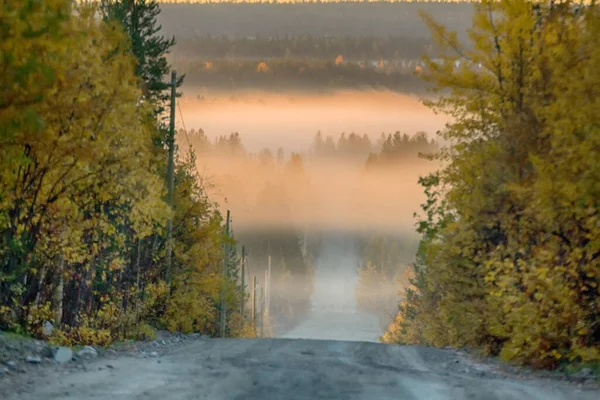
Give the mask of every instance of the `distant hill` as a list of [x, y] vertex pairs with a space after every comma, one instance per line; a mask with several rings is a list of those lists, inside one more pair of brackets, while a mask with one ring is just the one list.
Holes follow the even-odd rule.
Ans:
[[230, 35], [236, 37], [272, 37], [308, 35], [319, 36], [396, 36], [417, 39], [430, 37], [429, 31], [418, 16], [418, 11], [422, 10], [432, 14], [434, 18], [449, 28], [458, 31], [461, 38], [466, 38], [465, 29], [470, 26], [473, 13], [473, 5], [466, 3], [436, 3], [432, 2], [404, 3], [345, 3], [248, 3], [244, 4], [224, 3], [194, 3], [162, 4], [159, 19], [165, 35], [180, 37], [215, 35]]

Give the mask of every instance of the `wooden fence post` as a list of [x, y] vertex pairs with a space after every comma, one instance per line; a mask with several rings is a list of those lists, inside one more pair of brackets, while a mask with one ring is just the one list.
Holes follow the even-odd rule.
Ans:
[[267, 302], [269, 287], [268, 270], [264, 270], [264, 276], [263, 301], [263, 305], [264, 313], [268, 315]]
[[241, 329], [242, 331], [244, 327], [245, 305], [245, 263], [246, 261], [245, 246], [242, 246], [241, 270], [241, 305], [240, 309], [241, 319]]
[[266, 282], [267, 288], [267, 307], [266, 305], [267, 311], [267, 315], [271, 315], [271, 296], [272, 290], [273, 288], [271, 287], [272, 283], [271, 276], [271, 256], [269, 253], [269, 263], [267, 267], [267, 278]]
[[256, 276], [253, 276], [252, 281], [251, 302], [252, 302], [251, 309], [251, 315], [253, 331], [256, 332], [256, 318], [255, 320], [256, 314]]
[[264, 326], [265, 306], [265, 289], [264, 284], [261, 288], [261, 308], [260, 306], [261, 312], [261, 316], [260, 318], [261, 322], [260, 333], [260, 337], [263, 338], [264, 336]]

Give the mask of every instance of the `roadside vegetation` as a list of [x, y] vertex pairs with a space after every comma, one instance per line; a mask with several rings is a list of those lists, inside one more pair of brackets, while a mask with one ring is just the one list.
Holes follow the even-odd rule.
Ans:
[[[600, 91], [600, 10], [597, 3], [509, 1], [484, 1], [478, 5], [470, 34], [472, 49], [466, 49], [452, 33], [426, 15], [422, 15], [443, 51], [441, 55], [448, 63], [434, 63], [425, 58], [424, 78], [451, 93], [430, 104], [436, 109], [450, 113], [454, 120], [441, 135], [447, 145], [437, 156], [445, 165], [436, 173], [421, 179], [427, 197], [417, 227], [422, 236], [411, 287], [407, 289], [397, 318], [383, 337], [384, 342], [452, 346], [471, 346], [509, 360], [544, 368], [555, 368], [567, 363], [591, 363], [600, 361], [600, 115], [598, 111]], [[464, 66], [456, 69], [453, 62], [460, 59], [484, 65], [481, 71]]]
[[[117, 339], [152, 337], [154, 328], [210, 334], [217, 333], [220, 295], [229, 310], [237, 310], [241, 296], [233, 266], [239, 263], [234, 253], [229, 258], [230, 278], [222, 278], [224, 247], [233, 244], [225, 235], [223, 218], [197, 181], [193, 152], [182, 149], [176, 155], [174, 206], [171, 210], [166, 201], [167, 133], [164, 118], [169, 86], [162, 81], [171, 69], [164, 56], [175, 42], [159, 35], [156, 20], [159, 11], [157, 2], [116, 0], [94, 5], [64, 0], [20, 1], [4, 2], [0, 7], [1, 57], [0, 94], [0, 328], [42, 337], [52, 323], [51, 340], [67, 344], [81, 343], [105, 345]], [[166, 222], [169, 215], [173, 220], [173, 260], [169, 269], [166, 260]], [[239, 312], [228, 312], [228, 335], [240, 335]]]

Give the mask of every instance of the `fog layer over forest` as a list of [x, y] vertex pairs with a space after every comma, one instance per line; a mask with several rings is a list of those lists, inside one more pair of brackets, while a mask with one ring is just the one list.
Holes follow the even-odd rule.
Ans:
[[[180, 129], [177, 140], [180, 148], [193, 147], [198, 171], [212, 200], [218, 202], [223, 212], [231, 209], [235, 237], [251, 254], [248, 260], [249, 273], [261, 277], [271, 255], [274, 274], [273, 292], [274, 319], [301, 322], [311, 309], [312, 317], [290, 331], [285, 329], [290, 337], [343, 338], [346, 331], [360, 336], [360, 340], [375, 340], [397, 309], [398, 280], [403, 278], [405, 269], [413, 262], [418, 237], [414, 231], [414, 213], [425, 200], [418, 178], [436, 169], [436, 163], [418, 156], [434, 151], [433, 133], [444, 125], [445, 119], [432, 113], [414, 98], [387, 92], [339, 92], [334, 95], [322, 96], [291, 93], [283, 95], [249, 93], [201, 99], [184, 97], [180, 103], [187, 130]], [[345, 310], [362, 311], [356, 318], [366, 324], [349, 331], [332, 322], [341, 318], [336, 313]]]
[[[411, 215], [417, 210], [424, 197], [417, 183], [418, 177], [434, 169], [436, 163], [418, 158], [417, 152], [384, 167], [365, 169], [369, 152], [378, 152], [380, 135], [399, 131], [410, 135], [422, 131], [433, 137], [436, 130], [442, 128], [447, 118], [434, 114], [414, 98], [387, 92], [341, 92], [328, 96], [246, 94], [201, 101], [187, 98], [182, 98], [181, 109], [187, 128], [196, 130], [190, 135], [180, 137], [180, 146], [186, 146], [189, 137], [196, 146], [198, 171], [213, 185], [211, 191], [216, 200], [233, 211], [237, 227], [268, 227], [293, 222], [296, 227], [311, 227], [325, 230], [336, 229], [348, 229], [358, 231], [368, 229], [383, 229], [387, 231], [412, 230], [414, 221]], [[325, 137], [329, 135], [337, 142], [341, 133], [367, 135], [371, 143], [336, 156], [315, 154], [314, 141], [318, 131]], [[204, 151], [196, 133], [201, 129], [209, 140], [217, 141], [218, 136], [239, 133], [240, 143], [214, 151]], [[266, 187], [272, 187], [280, 201], [274, 204], [275, 194], [265, 195]], [[290, 162], [292, 153], [300, 156], [296, 164]], [[284, 159], [277, 162], [277, 151], [283, 151]]]
[[180, 74], [186, 74], [178, 109], [179, 149], [194, 148], [198, 174], [212, 201], [218, 202], [221, 211], [231, 210], [235, 240], [249, 252], [248, 273], [262, 277], [270, 256], [273, 270], [273, 317], [278, 325], [287, 320], [293, 326], [313, 311], [313, 316], [296, 330], [277, 329], [301, 337], [329, 337], [342, 335], [332, 325], [320, 326], [336, 317], [318, 313], [347, 310], [367, 312], [358, 318], [365, 324], [360, 340], [377, 340], [378, 331], [396, 314], [398, 281], [405, 278], [404, 270], [413, 262], [418, 238], [414, 230], [414, 214], [426, 198], [417, 180], [437, 168], [435, 163], [418, 156], [430, 153], [438, 146], [432, 140], [448, 120], [422, 105], [428, 85], [418, 77], [420, 55], [434, 52], [435, 46], [417, 13], [422, 8], [456, 29], [469, 24], [471, 6], [440, 4], [339, 3], [335, 4], [162, 4], [161, 21], [165, 35], [174, 35], [177, 42], [169, 57]]

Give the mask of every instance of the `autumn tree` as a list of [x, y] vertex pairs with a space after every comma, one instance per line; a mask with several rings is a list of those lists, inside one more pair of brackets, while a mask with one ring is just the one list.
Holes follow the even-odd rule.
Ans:
[[[166, 217], [166, 210], [161, 204], [161, 185], [148, 170], [153, 160], [151, 136], [154, 131], [138, 103], [139, 93], [127, 42], [121, 31], [96, 19], [94, 6], [78, 6], [72, 9], [69, 2], [55, 1], [20, 8], [18, 13], [10, 13], [6, 5], [3, 10], [13, 30], [7, 40], [2, 43], [7, 55], [28, 48], [41, 48], [33, 69], [26, 64], [34, 62], [20, 56], [7, 59], [8, 71], [44, 71], [43, 90], [36, 93], [36, 102], [20, 102], [18, 98], [2, 113], [8, 118], [11, 113], [29, 115], [30, 123], [12, 131], [2, 147], [18, 157], [18, 163], [4, 164], [13, 160], [3, 157], [2, 191], [6, 196], [3, 210], [2, 275], [2, 304], [13, 309], [17, 316], [16, 322], [22, 323], [29, 310], [52, 296], [45, 291], [47, 281], [61, 282], [65, 276], [76, 276], [72, 290], [78, 290], [77, 301], [70, 307], [76, 315], [81, 297], [87, 291], [93, 292], [90, 285], [100, 265], [116, 273], [124, 261], [117, 249], [122, 245], [116, 232], [126, 217], [137, 234], [143, 234], [158, 216]], [[37, 90], [31, 79], [26, 78], [21, 93]], [[101, 279], [107, 279], [112, 275], [101, 272]], [[110, 209], [104, 208], [104, 204], [119, 205]], [[54, 300], [62, 303], [62, 293]], [[37, 34], [32, 34], [31, 29], [39, 29]], [[53, 304], [62, 310], [62, 304]], [[30, 21], [37, 21], [37, 28]]]
[[[423, 321], [418, 337], [421, 342], [438, 345], [475, 345], [504, 357], [542, 367], [554, 367], [565, 361], [597, 361], [600, 357], [598, 292], [600, 265], [599, 194], [600, 163], [597, 103], [599, 98], [600, 17], [598, 5], [548, 1], [535, 2], [523, 1], [484, 1], [476, 6], [469, 46], [459, 43], [456, 35], [423, 14], [441, 51], [442, 63], [426, 58], [423, 76], [445, 92], [431, 106], [452, 116], [454, 120], [442, 134], [448, 145], [439, 156], [444, 165], [437, 182], [426, 182], [430, 193], [443, 194], [443, 203], [429, 202], [424, 205], [439, 204], [434, 220], [447, 221], [446, 216], [453, 216], [450, 222], [440, 225], [427, 218], [420, 223], [424, 233], [434, 229], [435, 236], [424, 235], [423, 261], [420, 293], [412, 308], [415, 321]], [[404, 330], [411, 338], [417, 325], [408, 321]]]
[[[174, 330], [212, 332], [216, 320], [214, 298], [221, 288], [231, 287], [234, 282], [214, 277], [223, 260], [223, 225], [218, 209], [208, 198], [198, 181], [193, 154], [178, 159], [176, 174], [178, 188], [175, 198], [176, 207], [171, 210], [164, 201], [164, 171], [156, 171], [163, 157], [154, 140], [159, 129], [154, 111], [157, 104], [142, 91], [131, 41], [119, 21], [99, 18], [98, 6], [62, 0], [28, 1], [24, 0], [0, 5], [0, 18], [4, 35], [0, 45], [4, 73], [0, 78], [0, 242], [0, 326], [41, 336], [43, 323], [52, 321], [55, 327], [51, 340], [61, 343], [107, 344], [116, 339], [152, 336], [153, 328], [164, 327]], [[164, 223], [170, 213], [174, 221], [174, 287], [166, 287], [163, 271], [165, 242]], [[235, 304], [239, 297], [235, 290], [229, 290], [227, 300]]]

